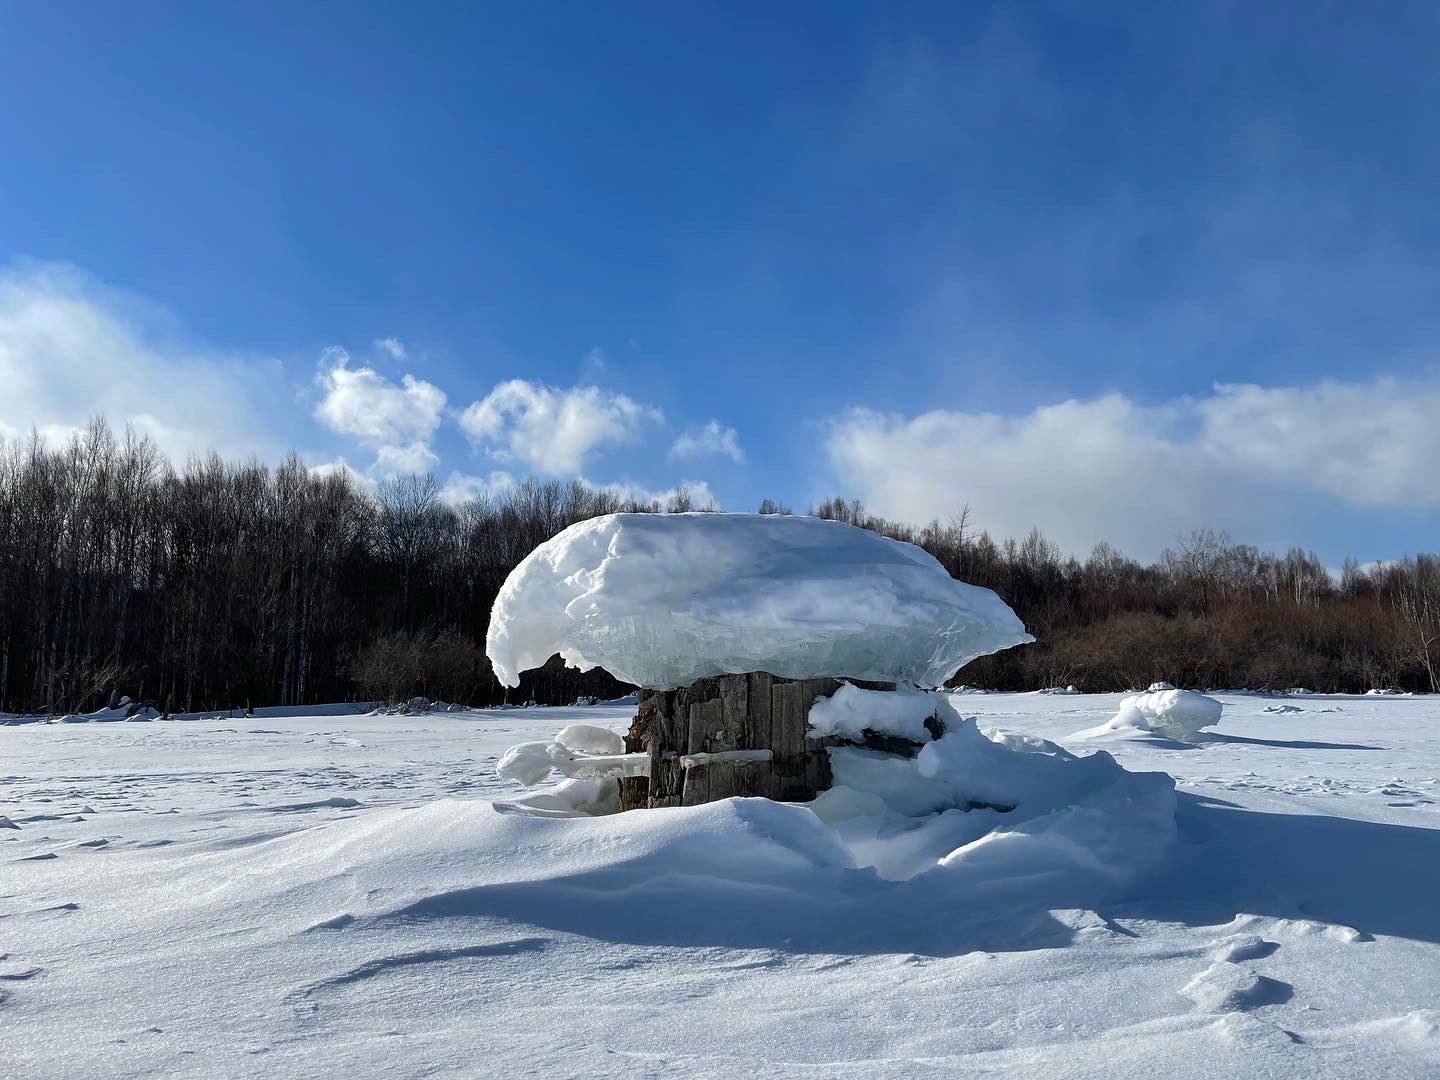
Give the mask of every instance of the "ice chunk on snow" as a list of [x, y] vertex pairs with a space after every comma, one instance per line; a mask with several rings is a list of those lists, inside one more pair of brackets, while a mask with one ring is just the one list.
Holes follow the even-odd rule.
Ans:
[[496, 766], [496, 771], [499, 776], [528, 787], [537, 784], [547, 777], [555, 766], [550, 754], [551, 741], [535, 741], [513, 745], [501, 756]]
[[[649, 771], [649, 755], [645, 753], [626, 754], [622, 736], [607, 729], [588, 725], [569, 725], [552, 740], [526, 742], [510, 747], [497, 762], [496, 771], [499, 776], [527, 787], [534, 786], [545, 780], [554, 769], [570, 779], [614, 780], [623, 777], [647, 776]], [[598, 805], [605, 800], [586, 799]], [[530, 805], [521, 799], [516, 805]]]
[[1074, 734], [1071, 739], [1106, 739], [1143, 738], [1152, 733], [1181, 742], [1194, 742], [1203, 738], [1202, 729], [1219, 723], [1223, 707], [1219, 700], [1194, 691], [1170, 689], [1129, 696], [1122, 700], [1117, 715], [1106, 723]]
[[956, 581], [923, 549], [841, 523], [796, 515], [708, 514], [614, 514], [576, 524], [538, 547], [510, 574], [494, 602], [486, 649], [501, 683], [517, 686], [519, 672], [543, 665], [555, 652], [581, 671], [601, 666], [619, 679], [652, 688], [683, 686], [705, 676], [762, 670], [794, 679], [828, 675], [938, 686], [973, 658], [1033, 640], [1013, 611], [991, 591]]
[[924, 722], [935, 716], [939, 701], [936, 695], [913, 690], [881, 691], [868, 690], [846, 683], [830, 697], [818, 699], [811, 707], [808, 717], [810, 732], [817, 737], [834, 736], [861, 741], [865, 729], [922, 743], [930, 741], [931, 735]]
[[1219, 723], [1223, 707], [1219, 700], [1197, 692], [1173, 688], [1129, 697], [1121, 701], [1121, 708], [1132, 707], [1144, 716], [1152, 730], [1180, 741], [1193, 741], [1200, 733], [1202, 729]]
[[554, 741], [574, 753], [604, 755], [623, 754], [625, 750], [623, 737], [609, 729], [591, 725], [578, 724], [565, 727], [556, 735]]

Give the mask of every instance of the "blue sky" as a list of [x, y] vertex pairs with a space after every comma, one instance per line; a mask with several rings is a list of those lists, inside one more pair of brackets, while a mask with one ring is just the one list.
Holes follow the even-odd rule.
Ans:
[[895, 517], [945, 517], [968, 501], [979, 523], [1007, 535], [1038, 524], [1078, 553], [1104, 538], [1148, 558], [1184, 528], [1213, 524], [1263, 546], [1309, 545], [1330, 562], [1432, 549], [1440, 504], [1440, 266], [1440, 151], [1432, 117], [1440, 99], [1440, 10], [1429, 4], [1123, 4], [145, 5], [0, 3], [0, 391], [0, 431], [62, 433], [96, 411], [149, 432], [177, 457], [206, 446], [273, 457], [292, 447], [318, 467], [341, 460], [370, 480], [407, 465], [430, 468], [457, 493], [537, 472], [653, 491], [700, 483], [729, 509], [751, 509], [765, 494], [796, 505], [843, 492]]

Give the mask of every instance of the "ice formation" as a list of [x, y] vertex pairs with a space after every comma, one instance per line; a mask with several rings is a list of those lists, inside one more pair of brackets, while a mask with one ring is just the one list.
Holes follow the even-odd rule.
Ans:
[[[649, 775], [649, 755], [643, 753], [625, 754], [622, 740], [620, 753], [594, 753], [575, 750], [561, 742], [558, 736], [552, 740], [526, 742], [512, 746], [501, 756], [496, 766], [497, 775], [527, 787], [536, 785], [548, 777], [553, 769], [570, 778], [616, 779], [620, 777]], [[563, 730], [562, 736], [574, 731], [574, 727]]]
[[1205, 738], [1202, 729], [1218, 724], [1224, 706], [1219, 700], [1197, 692], [1172, 688], [1128, 696], [1122, 700], [1117, 715], [1106, 723], [1070, 736], [1075, 739], [1142, 738], [1153, 734], [1181, 742], [1192, 743]]
[[609, 755], [623, 754], [625, 750], [623, 737], [610, 729], [591, 725], [575, 724], [563, 728], [555, 737], [554, 741], [574, 754]]
[[576, 524], [535, 549], [508, 577], [493, 606], [486, 649], [501, 683], [515, 687], [520, 672], [542, 665], [555, 653], [581, 671], [601, 667], [619, 679], [650, 688], [684, 686], [706, 676], [760, 670], [791, 678], [834, 676], [938, 686], [973, 658], [1034, 640], [1011, 610], [993, 591], [956, 581], [923, 549], [841, 523], [796, 515], [707, 514], [615, 514]]

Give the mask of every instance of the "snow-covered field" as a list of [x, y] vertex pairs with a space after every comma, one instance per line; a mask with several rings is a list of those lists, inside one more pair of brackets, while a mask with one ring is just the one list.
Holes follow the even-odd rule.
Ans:
[[517, 794], [492, 772], [503, 749], [580, 721], [624, 729], [634, 707], [538, 709], [414, 716], [325, 716], [0, 727], [0, 1076], [624, 1076], [1429, 1077], [1440, 1075], [1440, 698], [1226, 696], [1219, 736], [1191, 749], [1167, 740], [1068, 741], [1114, 717], [1121, 696], [989, 695], [957, 695], [955, 705], [982, 724], [1055, 739], [1077, 753], [1111, 752], [1127, 769], [1167, 771], [1179, 781], [1178, 838], [1160, 864], [1105, 894], [1073, 874], [996, 888], [933, 874], [895, 882], [849, 866], [833, 833], [806, 811], [750, 800], [594, 819], [539, 819], [490, 802]]

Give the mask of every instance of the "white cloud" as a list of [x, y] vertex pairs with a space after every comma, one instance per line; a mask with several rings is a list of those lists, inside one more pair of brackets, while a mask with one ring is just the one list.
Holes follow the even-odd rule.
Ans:
[[1358, 507], [1440, 509], [1440, 379], [1404, 382], [1389, 377], [1359, 384], [1324, 381], [1308, 387], [1267, 388], [1251, 385], [1218, 385], [1215, 396], [1195, 403], [1203, 424], [1203, 450], [1243, 471], [1272, 477], [1287, 484], [1310, 487]]
[[428, 441], [439, 424], [447, 396], [432, 384], [405, 374], [398, 386], [369, 367], [350, 368], [350, 357], [343, 348], [331, 347], [324, 351], [316, 381], [325, 394], [314, 410], [314, 416], [333, 431], [353, 438], [372, 449]]
[[738, 463], [744, 463], [744, 454], [739, 444], [736, 430], [713, 419], [701, 427], [688, 430], [680, 435], [671, 446], [670, 455], [675, 459], [690, 460], [710, 456], [725, 456]]
[[602, 446], [633, 442], [646, 422], [664, 422], [661, 411], [616, 393], [589, 386], [563, 390], [516, 378], [498, 385], [485, 398], [466, 407], [458, 421], [475, 446], [502, 460], [517, 460], [539, 472], [557, 476], [578, 474], [587, 455]]
[[129, 294], [103, 286], [73, 266], [23, 262], [0, 268], [0, 434], [25, 435], [34, 427], [50, 440], [63, 439], [99, 414], [118, 428], [128, 424], [151, 438], [176, 462], [214, 449], [226, 454], [278, 457], [286, 447], [278, 435], [287, 423], [288, 396], [279, 362], [212, 350], [187, 340], [168, 313]]
[[392, 359], [398, 362], [408, 359], [408, 352], [405, 345], [398, 339], [391, 336], [374, 340], [373, 346], [376, 350], [387, 354]]
[[453, 471], [448, 476], [439, 493], [441, 500], [451, 505], [458, 505], [471, 499], [485, 497], [494, 497], [514, 486], [514, 479], [511, 474], [502, 470], [494, 470], [484, 476]]
[[1440, 459], [1440, 379], [1405, 381], [1386, 379], [1354, 384], [1327, 382], [1305, 387], [1217, 386], [1212, 395], [1143, 407], [1120, 395], [1050, 405], [1016, 416], [938, 410], [910, 418], [856, 409], [832, 421], [827, 445], [835, 475], [880, 514], [916, 521], [942, 517], [970, 503], [979, 525], [1001, 536], [1018, 536], [1036, 525], [1070, 551], [1081, 553], [1105, 539], [1140, 557], [1151, 557], [1187, 528], [1217, 524], [1243, 538], [1283, 521], [1299, 508], [1337, 500], [1352, 507], [1432, 511], [1440, 507], [1434, 464]]
[[379, 448], [372, 470], [376, 475], [388, 477], [409, 474], [421, 474], [432, 471], [439, 464], [440, 459], [425, 443], [417, 441], [402, 445], [384, 445]]

